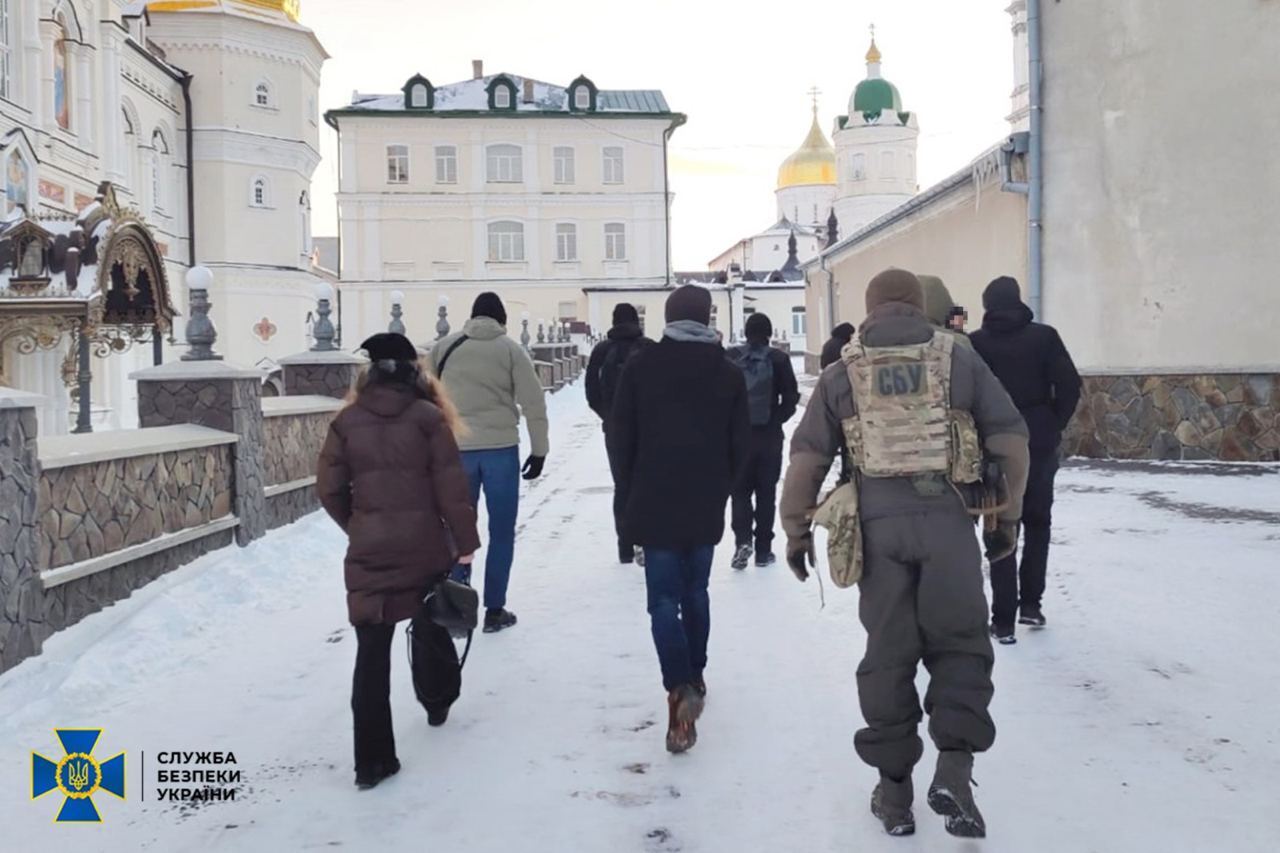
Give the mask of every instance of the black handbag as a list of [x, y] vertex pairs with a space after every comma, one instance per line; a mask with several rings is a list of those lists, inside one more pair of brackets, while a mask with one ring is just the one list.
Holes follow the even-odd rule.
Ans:
[[424, 602], [427, 617], [435, 624], [447, 630], [456, 637], [465, 635], [475, 630], [478, 626], [480, 601], [478, 592], [470, 586], [445, 577], [438, 582], [428, 593]]

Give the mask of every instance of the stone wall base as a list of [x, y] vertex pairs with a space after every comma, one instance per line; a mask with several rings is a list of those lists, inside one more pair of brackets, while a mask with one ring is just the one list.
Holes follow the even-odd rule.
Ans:
[[1165, 375], [1150, 374], [1086, 376], [1080, 407], [1064, 438], [1064, 451], [1069, 455], [1097, 458], [1173, 460], [1280, 461], [1280, 373], [1254, 374], [1199, 374]]
[[319, 509], [320, 503], [314, 486], [283, 493], [266, 499], [266, 512], [267, 528], [271, 530], [290, 524]]

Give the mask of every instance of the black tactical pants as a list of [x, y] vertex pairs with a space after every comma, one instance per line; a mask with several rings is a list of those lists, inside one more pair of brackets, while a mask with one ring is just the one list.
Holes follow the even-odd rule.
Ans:
[[939, 750], [985, 751], [994, 743], [995, 726], [987, 710], [993, 694], [991, 676], [994, 657], [988, 631], [980, 552], [972, 521], [957, 502], [955, 509], [867, 520], [863, 524], [865, 564], [860, 587], [859, 616], [867, 632], [866, 654], [857, 671], [859, 698], [866, 726], [855, 734], [855, 749], [866, 763], [895, 778], [908, 776], [922, 754], [923, 744], [916, 730], [923, 716], [914, 680], [921, 661], [931, 676], [923, 707], [930, 717], [929, 733]]
[[1023, 506], [1021, 561], [1016, 553], [991, 564], [992, 604], [992, 624], [1009, 629], [1014, 625], [1019, 607], [1039, 608], [1046, 585], [1047, 562], [1050, 545], [1055, 479], [1059, 466], [1058, 451], [1031, 455], [1028, 480]]
[[782, 429], [777, 427], [752, 428], [750, 453], [745, 470], [732, 491], [732, 525], [736, 545], [753, 545], [757, 553], [770, 553], [774, 537], [778, 485], [782, 472], [784, 445], [785, 441]]
[[623, 521], [625, 513], [625, 505], [623, 497], [617, 486], [620, 472], [616, 449], [614, 448], [607, 426], [605, 432], [605, 438], [606, 452], [614, 485], [613, 512], [620, 556], [633, 553], [635, 543], [627, 542], [623, 534]]

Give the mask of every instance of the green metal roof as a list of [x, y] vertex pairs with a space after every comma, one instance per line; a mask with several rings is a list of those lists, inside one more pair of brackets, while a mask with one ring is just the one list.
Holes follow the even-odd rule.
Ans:
[[850, 114], [861, 112], [869, 117], [878, 115], [884, 111], [903, 112], [900, 94], [893, 84], [882, 78], [865, 79], [857, 85], [850, 107]]

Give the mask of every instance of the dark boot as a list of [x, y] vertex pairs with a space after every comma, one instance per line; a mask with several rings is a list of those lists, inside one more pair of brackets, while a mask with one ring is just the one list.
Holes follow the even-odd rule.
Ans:
[[777, 561], [775, 554], [770, 550], [757, 550], [755, 554], [755, 564], [757, 568], [766, 568], [774, 565]]
[[1021, 606], [1020, 611], [1019, 624], [1029, 626], [1035, 628], [1045, 628], [1047, 621], [1039, 606]]
[[747, 566], [752, 556], [753, 550], [750, 545], [738, 545], [731, 562], [731, 567], [736, 570], [744, 570]]
[[990, 630], [991, 637], [998, 643], [1002, 645], [1015, 645], [1017, 641], [1013, 625], [1007, 626], [1001, 626], [992, 624]]
[[444, 725], [447, 721], [449, 714], [449, 706], [441, 708], [428, 709], [428, 722], [431, 727], [439, 727]]
[[928, 793], [928, 802], [933, 811], [945, 817], [945, 831], [954, 836], [968, 838], [985, 838], [986, 833], [984, 820], [975, 803], [971, 787], [973, 756], [969, 752], [949, 750], [939, 754], [935, 776]]
[[357, 770], [355, 784], [358, 789], [367, 790], [377, 786], [382, 781], [399, 772], [400, 764], [398, 760], [393, 758], [390, 762], [377, 764], [367, 768]]
[[505, 609], [495, 609], [486, 610], [483, 628], [483, 633], [496, 633], [511, 627], [517, 624], [517, 618], [515, 614]]
[[905, 836], [915, 834], [915, 823], [912, 809], [913, 795], [913, 785], [910, 776], [901, 781], [895, 781], [882, 773], [880, 780], [873, 792], [871, 800], [871, 813], [881, 821], [887, 834], [894, 836]]
[[669, 723], [666, 739], [666, 749], [674, 754], [686, 752], [695, 745], [697, 739], [696, 722], [703, 709], [703, 699], [694, 686], [686, 683], [674, 689], [668, 693]]

